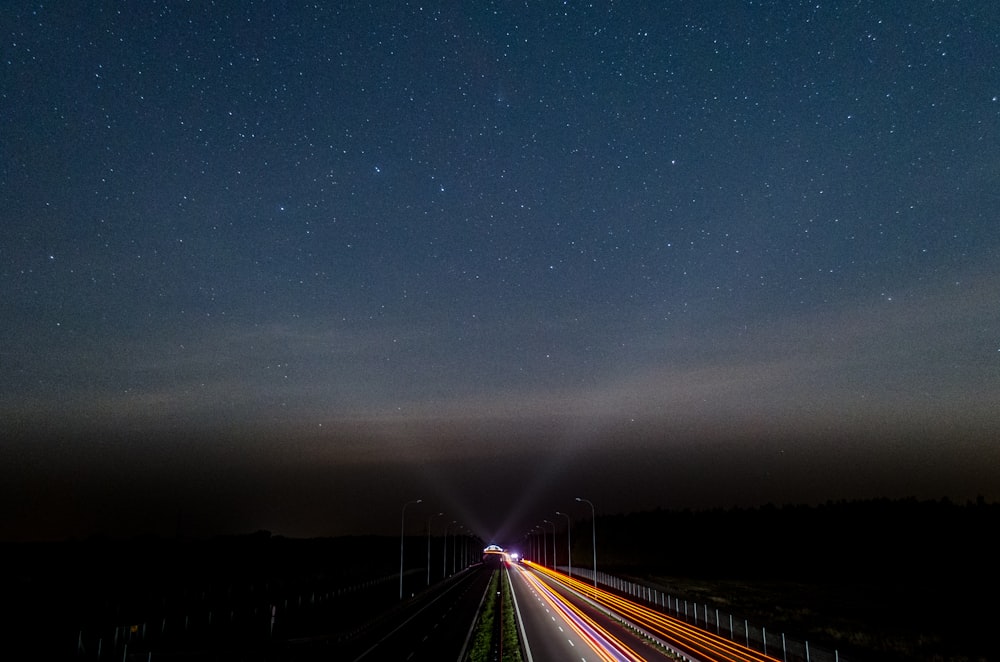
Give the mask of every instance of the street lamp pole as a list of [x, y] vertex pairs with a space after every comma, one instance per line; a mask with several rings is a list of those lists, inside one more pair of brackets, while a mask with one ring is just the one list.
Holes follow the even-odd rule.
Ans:
[[543, 522], [552, 525], [553, 535], [553, 542], [552, 540], [553, 548], [553, 562], [552, 569], [555, 570], [557, 565], [556, 542], [556, 525], [552, 522], [546, 519], [543, 519]]
[[400, 550], [400, 568], [399, 591], [400, 600], [402, 600], [403, 594], [403, 580], [404, 558], [404, 543], [405, 521], [405, 513], [408, 505], [422, 503], [422, 499], [419, 499], [407, 502], [402, 506], [401, 523]]
[[444, 515], [443, 511], [429, 516], [427, 522], [427, 585], [430, 586], [430, 571], [431, 549], [431, 521], [433, 517]]
[[571, 547], [571, 519], [569, 515], [560, 511], [556, 511], [556, 514], [566, 517], [567, 521], [567, 549], [568, 571], [568, 576], [572, 577]]
[[592, 524], [593, 546], [593, 581], [595, 589], [597, 588], [597, 572], [596, 549], [596, 510], [593, 503], [587, 499], [578, 497], [576, 497], [576, 501], [588, 503], [592, 510]]
[[547, 567], [547, 549], [546, 532], [543, 526], [536, 526], [534, 530], [540, 531], [542, 533], [541, 544], [542, 555], [543, 559], [543, 567]]
[[444, 541], [443, 546], [443, 563], [442, 576], [443, 578], [448, 577], [447, 568], [447, 550], [448, 532], [451, 526], [452, 525], [457, 524], [457, 520], [453, 520], [453, 521], [446, 525], [446, 529]]
[[[456, 571], [456, 552], [457, 534], [453, 536], [452, 555], [453, 559], [452, 570], [452, 574], [454, 575]], [[464, 529], [464, 525], [459, 525], [458, 528], [459, 530]]]

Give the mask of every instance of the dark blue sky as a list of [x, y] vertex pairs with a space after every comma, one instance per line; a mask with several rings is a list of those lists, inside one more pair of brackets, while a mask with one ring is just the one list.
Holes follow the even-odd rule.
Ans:
[[993, 3], [717, 2], [677, 3], [340, 3], [339, 9], [271, 2], [45, 5], [17, 0], [1, 8], [0, 299], [3, 303], [0, 394], [7, 515], [15, 536], [55, 537], [98, 530], [271, 530], [293, 536], [393, 530], [401, 503], [419, 496], [489, 537], [510, 534], [584, 493], [606, 510], [744, 505], [875, 496], [1000, 498], [1000, 255], [1000, 10]]

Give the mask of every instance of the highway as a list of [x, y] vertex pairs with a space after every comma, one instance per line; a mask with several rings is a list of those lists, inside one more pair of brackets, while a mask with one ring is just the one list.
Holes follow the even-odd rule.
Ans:
[[[509, 580], [527, 662], [675, 662], [677, 652], [693, 662], [780, 662], [777, 658], [769, 657], [614, 593], [529, 562], [505, 564], [504, 582]], [[291, 640], [283, 648], [288, 660], [344, 659], [355, 662], [460, 660], [482, 604], [494, 568], [479, 564], [405, 601], [372, 622], [351, 639], [335, 641], [327, 637]]]
[[516, 564], [511, 564], [509, 573], [529, 662], [566, 662], [570, 660], [616, 662], [664, 661], [670, 662], [674, 660], [598, 609], [545, 575]]
[[481, 603], [493, 571], [481, 565], [476, 565], [445, 583], [442, 592], [430, 592], [412, 608], [402, 613], [390, 627], [383, 626], [378, 629], [384, 633], [377, 640], [367, 642], [367, 646], [356, 655], [346, 658], [359, 662], [397, 661], [401, 660], [435, 662], [443, 660], [458, 660], [466, 640], [474, 624]]
[[[529, 562], [513, 574], [521, 578], [521, 585], [541, 583], [566, 601], [571, 601], [593, 618], [598, 618], [602, 612], [614, 612], [653, 637], [664, 646], [684, 654], [688, 659], [703, 662], [781, 662], [778, 658], [768, 656], [696, 627], [614, 593]], [[631, 647], [640, 658], [619, 657], [612, 653], [593, 659], [608, 660], [621, 660], [642, 659], [649, 660], [672, 659], [634, 635], [626, 629], [613, 630], [613, 619], [606, 619], [602, 625], [624, 641], [639, 642], [644, 648]], [[567, 658], [548, 657], [547, 651], [545, 657], [535, 657], [534, 662]], [[535, 640], [529, 632], [526, 636], [534, 654]], [[591, 607], [583, 607], [588, 602]]]
[[348, 640], [337, 640], [324, 636], [291, 640], [282, 648], [281, 659], [308, 661], [337, 659], [358, 662], [386, 662], [390, 661], [435, 662], [458, 660], [476, 618], [493, 570], [477, 563], [453, 577], [407, 599], [391, 610], [377, 618]]

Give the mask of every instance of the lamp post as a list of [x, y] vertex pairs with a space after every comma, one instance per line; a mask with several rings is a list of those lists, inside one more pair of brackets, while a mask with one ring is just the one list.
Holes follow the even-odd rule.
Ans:
[[407, 502], [402, 506], [401, 523], [400, 550], [400, 569], [399, 592], [400, 601], [402, 600], [403, 594], [403, 580], [404, 558], [404, 543], [405, 521], [405, 513], [408, 505], [422, 503], [422, 499], [419, 499]]
[[[454, 575], [456, 571], [456, 552], [457, 534], [453, 536], [452, 555], [453, 559], [452, 570], [452, 574]], [[459, 525], [458, 528], [460, 530], [464, 528], [464, 525]]]
[[453, 520], [453, 521], [447, 524], [446, 527], [444, 540], [443, 547], [443, 561], [442, 578], [447, 577], [447, 545], [448, 531], [451, 526], [452, 525], [457, 523], [457, 520]]
[[568, 567], [568, 576], [572, 577], [571, 547], [571, 519], [569, 515], [560, 511], [556, 511], [556, 514], [566, 517], [567, 521], [567, 545]]
[[593, 546], [593, 582], [596, 590], [597, 585], [597, 572], [596, 549], [596, 510], [593, 503], [587, 499], [578, 497], [576, 497], [576, 501], [588, 503], [592, 510], [592, 524]]
[[427, 522], [427, 587], [430, 583], [430, 570], [431, 548], [431, 521], [434, 517], [444, 515], [443, 511], [429, 516]]
[[540, 531], [542, 534], [541, 544], [543, 567], [547, 567], [547, 550], [546, 533], [544, 527], [536, 525], [533, 529], [533, 531]]
[[555, 570], [557, 565], [556, 542], [556, 525], [552, 522], [544, 518], [542, 522], [552, 525], [553, 535], [553, 542], [552, 540], [553, 548], [553, 562], [552, 569]]

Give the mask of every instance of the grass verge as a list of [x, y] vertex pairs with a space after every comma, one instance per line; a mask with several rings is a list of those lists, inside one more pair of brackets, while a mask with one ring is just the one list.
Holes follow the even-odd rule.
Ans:
[[[486, 593], [486, 597], [473, 634], [472, 642], [466, 660], [470, 662], [492, 662], [494, 649], [498, 648], [502, 653], [500, 658], [501, 662], [523, 662], [510, 585], [500, 570], [495, 570], [492, 576]], [[500, 619], [500, 635], [502, 639], [502, 645], [496, 646], [499, 642], [494, 642], [494, 637], [497, 630], [497, 619]], [[496, 597], [498, 590], [502, 595], [502, 613], [498, 614]]]

